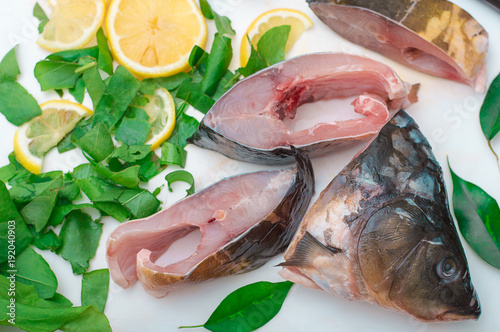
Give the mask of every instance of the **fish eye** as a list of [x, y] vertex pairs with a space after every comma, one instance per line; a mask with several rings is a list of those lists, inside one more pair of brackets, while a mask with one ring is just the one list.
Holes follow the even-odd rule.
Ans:
[[458, 268], [457, 264], [455, 260], [449, 257], [447, 257], [440, 261], [438, 265], [437, 266], [437, 272], [440, 277], [444, 279], [448, 279], [454, 276], [458, 273]]

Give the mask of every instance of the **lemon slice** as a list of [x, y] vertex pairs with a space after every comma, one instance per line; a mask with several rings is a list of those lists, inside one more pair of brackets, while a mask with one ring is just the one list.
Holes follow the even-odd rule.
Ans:
[[194, 45], [205, 47], [207, 35], [206, 23], [199, 8], [193, 0], [112, 0], [109, 6], [106, 21], [106, 28], [111, 50], [115, 59], [140, 78], [168, 76], [189, 69], [188, 59]]
[[90, 116], [93, 112], [82, 105], [68, 101], [60, 100], [54, 100], [41, 104], [42, 114], [25, 123], [18, 128], [14, 137], [14, 152], [17, 160], [29, 171], [35, 174], [40, 173], [44, 155], [69, 133], [82, 118]]
[[85, 46], [95, 35], [104, 20], [105, 6], [104, 0], [57, 0], [56, 2], [49, 21], [45, 26], [37, 41], [39, 45], [51, 51], [57, 51], [81, 48]]
[[161, 87], [156, 89], [154, 95], [145, 95], [149, 100], [148, 104], [142, 107], [145, 110], [149, 117], [148, 121], [152, 124], [150, 131], [146, 140], [146, 145], [151, 145], [151, 150], [155, 150], [157, 148], [167, 139], [171, 136], [175, 126], [175, 105], [171, 95], [167, 89]]
[[254, 48], [257, 49], [257, 43], [262, 35], [271, 28], [282, 25], [290, 25], [291, 27], [287, 43], [285, 47], [285, 52], [289, 50], [305, 30], [313, 26], [313, 23], [307, 15], [297, 10], [283, 8], [273, 9], [262, 14], [252, 22], [246, 31], [242, 39], [240, 49], [240, 62], [242, 67], [245, 67], [250, 56], [251, 50], [247, 37], [248, 35]]

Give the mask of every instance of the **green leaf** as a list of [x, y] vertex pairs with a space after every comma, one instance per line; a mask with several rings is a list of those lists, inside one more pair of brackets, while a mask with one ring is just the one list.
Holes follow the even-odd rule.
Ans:
[[4, 182], [5, 183], [11, 179], [13, 177], [14, 177], [17, 171], [16, 167], [12, 164], [9, 164], [0, 168], [0, 181]]
[[164, 142], [161, 147], [162, 147], [161, 152], [161, 163], [165, 165], [177, 165], [183, 168], [185, 167], [186, 157], [187, 157], [187, 153], [183, 148], [168, 142]]
[[50, 226], [56, 226], [60, 224], [62, 224], [63, 221], [69, 213], [76, 210], [80, 210], [86, 208], [93, 208], [97, 209], [93, 204], [85, 203], [81, 204], [74, 204], [60, 205], [55, 207], [53, 211], [47, 224]]
[[0, 248], [0, 263], [8, 260], [11, 261], [15, 261], [15, 257], [9, 252], [12, 248], [8, 249], [11, 244], [17, 253], [21, 253], [29, 244], [32, 240], [32, 237], [26, 225], [18, 211], [4, 183], [0, 181], [0, 241], [3, 245]]
[[126, 162], [134, 162], [146, 158], [151, 151], [151, 147], [147, 145], [121, 145], [114, 150], [111, 157], [116, 157]]
[[251, 53], [247, 63], [245, 67], [243, 68], [239, 68], [238, 71], [239, 72], [245, 77], [249, 76], [260, 70], [261, 70], [267, 67], [267, 66], [266, 62], [262, 59], [259, 53], [253, 46], [249, 39], [248, 35], [245, 37], [248, 38], [250, 46], [251, 46]]
[[152, 125], [151, 123], [146, 120], [135, 119], [131, 118], [124, 117], [118, 127], [116, 134], [116, 140], [120, 140], [124, 143], [128, 145], [140, 145], [145, 143]]
[[480, 257], [493, 266], [500, 270], [500, 209], [496, 201], [479, 187], [462, 179], [454, 173], [450, 166], [449, 166], [453, 182], [453, 207], [460, 231], [470, 246]]
[[115, 183], [123, 186], [129, 188], [137, 188], [140, 181], [138, 177], [138, 173], [140, 168], [139, 166], [134, 166], [128, 167], [118, 172], [114, 172], [112, 171], [101, 163], [95, 164], [95, 167], [97, 172], [101, 175], [107, 178]]
[[102, 27], [97, 31], [96, 37], [99, 51], [97, 67], [105, 72], [109, 75], [113, 75], [113, 59], [109, 48], [107, 39], [103, 32]]
[[241, 75], [241, 74], [238, 70], [234, 73], [233, 73], [229, 70], [227, 70], [223, 77], [220, 80], [216, 90], [213, 96], [214, 99], [217, 100], [235, 84], [237, 83]]
[[85, 95], [85, 84], [82, 77], [80, 77], [75, 84], [75, 86], [69, 88], [69, 92], [75, 99], [78, 103], [82, 103], [84, 99]]
[[195, 189], [194, 178], [190, 172], [183, 170], [178, 170], [170, 173], [165, 176], [165, 180], [167, 181], [168, 185], [168, 189], [172, 192], [171, 184], [175, 182], [180, 181], [188, 183], [190, 186], [186, 191], [188, 196], [194, 193]]
[[54, 231], [51, 229], [46, 232], [42, 234], [38, 233], [35, 233], [34, 236], [33, 245], [35, 245], [38, 249], [43, 250], [49, 250], [54, 252], [61, 246], [62, 242], [58, 235], [56, 235]]
[[198, 326], [182, 326], [178, 328], [203, 327], [211, 331], [218, 332], [234, 331], [245, 332], [253, 331], [263, 326], [269, 321], [279, 312], [286, 297], [293, 283], [288, 281], [275, 283], [265, 282], [259, 282], [247, 285], [240, 288], [230, 294], [223, 300], [212, 314], [205, 324]]
[[99, 310], [99, 311], [103, 312], [104, 310], [108, 294], [109, 284], [109, 269], [101, 269], [89, 272], [83, 273], [81, 296], [81, 302], [83, 306], [92, 305], [96, 306]]
[[125, 189], [123, 188], [116, 187], [105, 192], [94, 200], [96, 203], [101, 202], [116, 202], [123, 205], [132, 215], [135, 218], [144, 218], [158, 211], [160, 203], [156, 197], [146, 190]]
[[33, 11], [33, 16], [37, 18], [40, 22], [39, 26], [38, 27], [38, 32], [41, 34], [46, 24], [48, 23], [49, 19], [43, 10], [38, 3], [35, 3], [35, 5]]
[[48, 191], [36, 197], [29, 203], [24, 207], [22, 208], [20, 212], [24, 219], [26, 223], [35, 226], [36, 232], [40, 232], [44, 228], [48, 221], [50, 217], [56, 201], [57, 193], [56, 191]]
[[57, 293], [51, 298], [46, 300], [55, 305], [61, 307], [71, 307], [73, 306], [72, 302], [62, 295], [58, 293]]
[[94, 110], [94, 127], [99, 123], [103, 123], [110, 130], [114, 128], [116, 124], [120, 121], [131, 102], [137, 94], [141, 86], [138, 80], [123, 66], [118, 66], [115, 72], [111, 77], [105, 91]]
[[90, 58], [97, 59], [99, 54], [99, 50], [97, 46], [86, 48], [81, 49], [66, 50], [50, 54], [45, 60], [49, 60], [59, 62], [63, 62], [78, 63], [81, 58]]
[[200, 47], [196, 45], [195, 45], [191, 51], [189, 59], [189, 63], [191, 67], [192, 68], [201, 67], [203, 67], [201, 70], [204, 74], [205, 70], [206, 64], [209, 54], [206, 52]]
[[70, 262], [74, 273], [77, 274], [83, 274], [89, 266], [89, 260], [94, 257], [97, 249], [102, 232], [102, 224], [97, 222], [93, 221], [91, 217], [79, 211], [74, 211], [69, 214], [60, 231], [60, 236], [63, 242], [58, 251], [64, 259]]
[[206, 114], [211, 107], [212, 107], [215, 102], [214, 100], [204, 93], [194, 84], [188, 81], [184, 81], [179, 87], [176, 94], [176, 97], [184, 100], [194, 107], [194, 108], [203, 113]]
[[5, 79], [15, 81], [20, 73], [19, 67], [17, 62], [16, 53], [16, 46], [15, 46], [6, 54], [0, 63], [0, 82], [3, 80], [1, 75], [3, 74], [4, 78]]
[[87, 69], [83, 73], [82, 78], [85, 86], [93, 102], [94, 109], [97, 106], [100, 100], [106, 89], [106, 86], [99, 73], [98, 69], [96, 67], [92, 67]]
[[87, 153], [91, 157], [96, 161], [99, 162], [105, 159], [112, 153], [115, 148], [110, 134], [104, 124], [99, 123], [86, 134], [82, 137], [76, 141], [74, 143]]
[[[81, 332], [85, 331], [100, 332], [111, 332], [109, 322], [104, 314], [98, 310], [95, 306], [69, 307], [67, 305], [69, 301], [64, 301], [61, 296], [56, 295], [53, 299], [47, 300], [40, 299], [33, 286], [25, 285], [21, 283], [16, 283], [15, 302], [15, 319], [14, 324], [9, 323], [10, 316], [7, 310], [0, 310], [0, 325], [15, 326], [23, 330], [31, 332], [52, 332], [58, 330], [62, 330], [68, 332]], [[9, 305], [12, 298], [9, 291], [11, 282], [8, 278], [0, 275], [0, 307], [5, 308]]]
[[210, 19], [214, 19], [214, 14], [213, 16], [212, 10], [210, 6], [207, 1], [208, 0], [201, 0], [199, 1], [200, 5], [200, 8], [205, 18]]
[[80, 66], [79, 64], [59, 61], [44, 60], [37, 63], [34, 70], [35, 76], [39, 83], [42, 91], [45, 91], [53, 89], [62, 89], [74, 87], [81, 75], [81, 73], [74, 73]]
[[264, 33], [257, 43], [257, 47], [258, 51], [262, 58], [268, 65], [272, 65], [283, 60], [285, 55], [285, 47], [287, 42], [291, 27], [288, 25], [284, 25], [280, 26], [277, 26], [270, 29]]
[[169, 143], [179, 147], [184, 148], [187, 144], [187, 139], [191, 137], [197, 130], [199, 123], [196, 119], [182, 112], [176, 119], [176, 125], [173, 132], [171, 136], [167, 141]]
[[19, 126], [37, 116], [41, 115], [41, 110], [37, 102], [32, 95], [27, 92], [19, 83], [12, 81], [0, 81], [0, 111], [6, 118], [9, 122], [17, 126]]
[[[170, 91], [177, 89], [184, 81], [190, 81], [190, 77], [186, 73], [182, 72], [168, 77], [157, 78], [155, 79], [158, 84], [166, 89]], [[193, 50], [198, 47], [199, 48], [198, 46], [194, 46]], [[199, 49], [204, 52], [203, 49]]]
[[[52, 298], [55, 294], [58, 283], [55, 275], [43, 257], [34, 251], [31, 247], [27, 247], [22, 253], [16, 255], [14, 275], [15, 273], [17, 281], [27, 285], [33, 285], [38, 295], [43, 299]], [[6, 276], [11, 275], [13, 269], [10, 268], [7, 261], [0, 266], [0, 273]]]
[[11, 181], [12, 188], [10, 190], [10, 194], [15, 203], [19, 203], [21, 204], [29, 202], [46, 191], [62, 188], [63, 184], [62, 172], [58, 171], [53, 172], [44, 173], [37, 175], [31, 174], [27, 177], [18, 179], [15, 183]]
[[485, 136], [488, 141], [492, 140], [497, 134], [500, 130], [500, 73], [493, 81], [489, 88], [481, 108], [480, 111], [480, 122], [482, 130]]
[[210, 53], [208, 57], [206, 71], [200, 84], [200, 90], [209, 96], [212, 96], [216, 90], [219, 82], [227, 70], [232, 58], [232, 54], [231, 39], [220, 35], [216, 33]]
[[157, 175], [161, 173], [167, 166], [161, 165], [160, 159], [159, 159], [154, 152], [150, 152], [146, 157], [129, 164], [132, 165], [136, 165], [140, 167], [139, 173], [139, 177], [142, 181], [147, 182]]

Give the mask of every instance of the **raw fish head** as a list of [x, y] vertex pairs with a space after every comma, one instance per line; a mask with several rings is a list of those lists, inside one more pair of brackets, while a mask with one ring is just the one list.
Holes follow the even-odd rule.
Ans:
[[[456, 236], [447, 227], [436, 227], [436, 222], [421, 209], [410, 198], [386, 206], [374, 213], [368, 220], [361, 234], [358, 246], [360, 269], [368, 288], [379, 297], [378, 301], [406, 312], [418, 319], [426, 321], [476, 319], [480, 316], [480, 306], [469, 276], [466, 260]], [[446, 224], [452, 223], [450, 219]]]
[[380, 131], [377, 137], [339, 173], [323, 191], [302, 222], [296, 235], [286, 252], [281, 275], [291, 281], [353, 300], [368, 301], [399, 312], [403, 312], [423, 321], [477, 319], [480, 314], [479, 302], [472, 286], [466, 259], [450, 213], [442, 171], [427, 141], [412, 118], [400, 109]]

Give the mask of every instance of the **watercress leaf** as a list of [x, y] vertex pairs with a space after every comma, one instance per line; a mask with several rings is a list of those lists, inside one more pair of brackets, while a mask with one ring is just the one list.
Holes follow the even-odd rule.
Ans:
[[84, 99], [85, 95], [85, 84], [82, 78], [83, 77], [79, 77], [74, 87], [70, 87], [69, 89], [69, 93], [73, 96], [78, 103], [82, 103]]
[[62, 89], [74, 87], [81, 75], [81, 73], [74, 72], [80, 67], [77, 63], [73, 63], [58, 61], [44, 60], [37, 63], [34, 70], [35, 76], [39, 83], [42, 91], [45, 91], [53, 89]]
[[99, 123], [82, 137], [74, 142], [78, 146], [83, 150], [91, 157], [98, 162], [102, 161], [112, 153], [114, 149], [114, 145], [110, 134], [108, 130], [104, 124]]
[[35, 3], [35, 5], [33, 11], [33, 16], [37, 18], [40, 22], [39, 26], [38, 27], [38, 32], [41, 34], [46, 24], [48, 23], [49, 19], [41, 7], [38, 3]]
[[145, 143], [152, 125], [152, 124], [145, 120], [136, 119], [124, 117], [118, 127], [116, 134], [116, 140], [120, 140], [124, 143], [128, 145], [139, 145]]
[[140, 82], [141, 86], [139, 90], [142, 94], [149, 95], [153, 95], [157, 88], [158, 88], [158, 84], [156, 80], [154, 79], [144, 79]]
[[[19, 67], [17, 62], [16, 53], [16, 46], [15, 46], [6, 54], [0, 63], [0, 74], [4, 74], [4, 79], [15, 81], [20, 73]], [[2, 80], [0, 77], [0, 81]]]
[[30, 202], [36, 197], [47, 191], [47, 192], [53, 189], [60, 189], [63, 185], [62, 172], [50, 172], [37, 175], [31, 174], [27, 177], [20, 179], [14, 183], [13, 182], [10, 191], [11, 196], [15, 203], [22, 204]]
[[132, 119], [145, 120], [147, 121], [150, 118], [146, 111], [143, 109], [139, 107], [133, 106], [129, 106], [124, 116]]
[[5, 183], [11, 179], [15, 175], [17, 171], [16, 167], [12, 164], [9, 164], [0, 168], [0, 181], [4, 182]]
[[89, 272], [83, 273], [81, 296], [81, 304], [84, 306], [90, 305], [94, 305], [99, 311], [103, 312], [104, 310], [108, 294], [109, 284], [109, 269], [101, 269]]
[[139, 177], [142, 181], [147, 182], [157, 175], [161, 173], [166, 167], [166, 166], [161, 165], [160, 159], [156, 155], [154, 152], [150, 152], [146, 157], [137, 161], [132, 164], [137, 165], [140, 167], [139, 173]]
[[102, 224], [98, 222], [93, 221], [91, 217], [88, 215], [79, 211], [73, 211], [68, 216], [61, 229], [60, 234], [62, 241], [62, 245], [58, 250], [58, 251], [64, 259], [70, 262], [74, 273], [77, 274], [83, 274], [89, 266], [89, 260], [94, 257], [97, 249], [102, 232]]
[[[40, 299], [33, 286], [25, 285], [21, 283], [16, 283], [16, 319], [14, 324], [8, 323], [9, 317], [6, 310], [0, 311], [0, 325], [6, 325], [15, 326], [26, 331], [33, 332], [50, 332], [58, 330], [62, 330], [68, 332], [76, 332], [89, 331], [90, 326], [93, 331], [106, 332], [111, 332], [109, 322], [104, 314], [94, 306], [69, 307], [67, 299], [64, 301], [61, 296], [55, 295], [56, 301]], [[7, 277], [0, 276], [0, 306], [7, 307], [10, 303], [9, 291], [10, 281]]]
[[500, 73], [493, 81], [490, 86], [486, 95], [483, 103], [480, 110], [480, 122], [482, 130], [485, 136], [488, 141], [492, 140], [498, 133], [500, 130]]
[[194, 193], [195, 189], [194, 178], [190, 172], [183, 170], [178, 170], [170, 173], [165, 176], [165, 180], [167, 181], [168, 185], [168, 189], [172, 192], [173, 190], [171, 186], [172, 183], [179, 181], [185, 182], [191, 186], [186, 190], [188, 196]]
[[99, 54], [99, 50], [97, 46], [86, 48], [81, 49], [67, 50], [62, 51], [53, 53], [46, 57], [46, 60], [49, 60], [59, 62], [63, 62], [78, 63], [81, 58], [90, 58], [97, 59]]
[[183, 112], [182, 111], [176, 119], [176, 125], [173, 132], [171, 136], [167, 141], [167, 142], [177, 146], [183, 149], [187, 144], [187, 139], [191, 137], [197, 130], [199, 123], [196, 119], [188, 115]]
[[232, 57], [231, 39], [227, 37], [224, 37], [217, 33], [214, 38], [210, 54], [208, 57], [206, 70], [200, 85], [200, 90], [209, 96], [212, 96], [215, 92], [221, 78], [227, 70]]
[[232, 36], [236, 35], [234, 30], [231, 26], [231, 22], [229, 18], [225, 16], [221, 16], [219, 15], [215, 12], [213, 12], [214, 16], [214, 19], [218, 33], [222, 35], [228, 35]]
[[60, 141], [58, 142], [57, 147], [59, 154], [70, 151], [76, 148], [72, 141], [72, 133], [71, 133], [67, 135]]
[[[212, 314], [203, 327], [214, 332], [232, 331], [249, 332], [257, 329], [264, 325], [269, 321], [279, 312], [286, 297], [293, 283], [288, 281], [275, 283], [265, 282], [258, 282], [244, 286], [231, 293], [223, 300]], [[179, 328], [196, 327], [194, 326], [183, 326]], [[256, 315], [260, 319], [255, 319]]]
[[280, 25], [282, 26], [277, 26], [270, 29], [264, 33], [257, 43], [257, 49], [262, 58], [268, 65], [272, 65], [283, 60], [284, 60], [286, 42], [287, 42], [291, 27], [288, 25]]
[[26, 223], [34, 226], [37, 233], [39, 232], [44, 228], [48, 221], [55, 205], [57, 195], [57, 191], [48, 191], [43, 194], [36, 197], [29, 203], [20, 210], [22, 216]]
[[33, 245], [37, 247], [38, 249], [43, 250], [49, 250], [54, 252], [55, 251], [61, 246], [62, 242], [62, 241], [56, 233], [51, 229], [48, 230], [48, 231], [42, 234], [40, 233], [36, 233], [34, 234]]
[[[16, 255], [16, 268], [13, 273], [16, 275], [16, 281], [20, 282], [27, 285], [33, 285], [40, 298], [44, 299], [53, 297], [57, 288], [58, 283], [55, 275], [43, 257], [34, 251], [31, 247], [27, 247], [24, 251]], [[0, 273], [6, 275], [10, 275], [10, 270], [8, 262], [4, 262], [0, 267]]]
[[213, 16], [212, 10], [210, 6], [207, 1], [208, 0], [201, 0], [199, 1], [200, 5], [200, 8], [205, 18], [210, 19], [214, 19], [214, 14]]
[[0, 111], [6, 118], [9, 122], [17, 126], [19, 126], [37, 116], [41, 115], [41, 110], [37, 102], [32, 95], [27, 92], [18, 82], [6, 80], [8, 81], [0, 81]]
[[67, 215], [73, 211], [78, 210], [80, 210], [86, 208], [97, 208], [92, 204], [88, 203], [85, 203], [81, 204], [73, 204], [59, 205], [54, 208], [51, 215], [47, 225], [52, 226], [56, 226], [62, 224], [63, 221]]
[[106, 88], [105, 92], [99, 101], [94, 111], [94, 127], [99, 123], [105, 124], [107, 128], [111, 130], [120, 120], [139, 90], [140, 84], [138, 80], [123, 66], [118, 66], [115, 71], [114, 75], [112, 75]]
[[203, 113], [206, 114], [211, 107], [212, 107], [215, 102], [214, 100], [204, 93], [194, 84], [188, 81], [184, 81], [179, 87], [176, 93], [176, 97], [184, 100], [194, 107], [194, 108]]
[[453, 207], [460, 231], [473, 250], [484, 260], [498, 269], [500, 269], [500, 209], [496, 201], [479, 187], [471, 183], [464, 180], [454, 173], [450, 166], [449, 166], [453, 182]]
[[168, 142], [164, 142], [161, 147], [162, 147], [161, 152], [161, 163], [165, 165], [177, 165], [184, 169], [187, 153], [183, 148]]
[[63, 200], [68, 201], [70, 202], [80, 198], [81, 194], [80, 190], [74, 181], [70, 173], [65, 173], [64, 176], [63, 181], [64, 179], [64, 184], [62, 188], [58, 191], [58, 200]]
[[105, 72], [109, 75], [113, 75], [113, 59], [109, 48], [107, 39], [103, 32], [102, 27], [97, 31], [96, 37], [98, 46], [99, 53], [98, 58], [97, 67]]
[[155, 79], [158, 85], [159, 85], [170, 91], [177, 89], [182, 83], [183, 82], [187, 80], [188, 81], [191, 79], [188, 74], [187, 74], [183, 72], [167, 77], [157, 78]]

